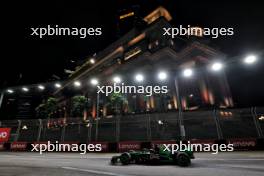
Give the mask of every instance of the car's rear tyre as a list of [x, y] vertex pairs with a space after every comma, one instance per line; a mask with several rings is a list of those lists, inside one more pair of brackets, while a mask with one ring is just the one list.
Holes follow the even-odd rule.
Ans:
[[179, 154], [177, 157], [177, 164], [180, 166], [185, 167], [190, 165], [191, 164], [191, 160], [190, 160], [189, 156], [188, 156], [185, 154]]
[[120, 158], [120, 162], [124, 165], [128, 165], [130, 163], [131, 155], [128, 153], [124, 153], [122, 154], [121, 154]]
[[118, 162], [119, 157], [117, 156], [113, 156], [111, 160], [111, 163], [112, 165], [116, 165]]

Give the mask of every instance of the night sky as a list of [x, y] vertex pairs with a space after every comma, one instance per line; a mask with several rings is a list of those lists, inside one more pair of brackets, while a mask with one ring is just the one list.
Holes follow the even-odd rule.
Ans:
[[[239, 56], [243, 57], [249, 53], [257, 53], [263, 56], [264, 46], [264, 10], [264, 5], [260, 0], [246, 2], [225, 0], [217, 1], [176, 1], [178, 0], [164, 1], [159, 0], [153, 1], [111, 1], [111, 4], [107, 4], [107, 0], [98, 0], [94, 1], [73, 1], [69, 2], [57, 1], [25, 1], [16, 3], [14, 2], [2, 5], [5, 10], [2, 14], [1, 44], [1, 59], [0, 86], [3, 87], [43, 82], [50, 80], [54, 74], [64, 79], [67, 75], [62, 71], [65, 69], [73, 69], [77, 64], [82, 62], [89, 56], [102, 50], [117, 39], [117, 17], [118, 11], [136, 4], [140, 7], [140, 14], [143, 17], [160, 5], [164, 6], [171, 14], [173, 18], [172, 25], [188, 25], [210, 27], [233, 27], [235, 32], [234, 36], [222, 37], [212, 40], [210, 45], [225, 53], [228, 57]], [[260, 57], [258, 63], [250, 68], [246, 68], [243, 66], [235, 66], [227, 70], [228, 78], [235, 101], [238, 106], [246, 106], [255, 105], [264, 106], [263, 96], [264, 83], [264, 59]], [[75, 37], [51, 37], [40, 39], [34, 36], [30, 36], [31, 31], [30, 27], [41, 27], [49, 24], [53, 25], [57, 24], [64, 27], [102, 27], [103, 35], [99, 37], [89, 37], [82, 39]], [[71, 60], [77, 61], [73, 64]]]

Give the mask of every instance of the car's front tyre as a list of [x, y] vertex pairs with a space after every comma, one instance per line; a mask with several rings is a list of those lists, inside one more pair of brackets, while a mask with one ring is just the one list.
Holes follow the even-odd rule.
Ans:
[[191, 160], [190, 160], [189, 156], [183, 153], [182, 154], [178, 154], [177, 159], [177, 163], [179, 166], [186, 167], [190, 165], [191, 164]]
[[119, 156], [113, 156], [111, 159], [111, 163], [112, 165], [116, 165], [118, 162]]
[[121, 154], [120, 158], [120, 162], [124, 165], [128, 165], [129, 164], [131, 159], [131, 155], [128, 153], [125, 153]]

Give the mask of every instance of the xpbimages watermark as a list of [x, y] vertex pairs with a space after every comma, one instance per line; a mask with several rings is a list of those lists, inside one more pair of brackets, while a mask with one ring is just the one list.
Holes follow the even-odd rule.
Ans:
[[168, 151], [172, 153], [173, 154], [180, 151], [187, 151], [185, 150], [196, 152], [212, 152], [212, 154], [217, 154], [220, 152], [230, 152], [234, 151], [234, 147], [233, 144], [196, 144], [198, 143], [192, 144], [189, 140], [187, 143], [183, 143], [181, 140], [179, 144], [163, 144], [163, 151]]
[[174, 38], [178, 36], [196, 36], [200, 37], [204, 36], [208, 36], [212, 38], [217, 38], [220, 36], [230, 36], [234, 35], [234, 29], [229, 27], [228, 28], [220, 27], [222, 28], [214, 27], [216, 28], [211, 28], [203, 27], [205, 28], [199, 27], [193, 27], [189, 25], [188, 24], [185, 28], [183, 25], [178, 26], [180, 27], [175, 27], [163, 28], [164, 33], [162, 34], [168, 36], [169, 36], [172, 38]]
[[35, 36], [41, 38], [47, 37], [50, 36], [77, 36], [80, 38], [85, 38], [88, 36], [97, 36], [102, 35], [102, 29], [98, 27], [97, 28], [89, 27], [90, 28], [84, 27], [79, 28], [75, 27], [61, 27], [58, 25], [48, 25], [44, 27], [30, 28], [31, 30], [31, 36]]
[[104, 95], [108, 96], [113, 93], [131, 94], [136, 94], [136, 93], [140, 94], [144, 94], [147, 96], [151, 96], [154, 94], [164, 94], [168, 93], [168, 89], [167, 86], [136, 86], [124, 85], [124, 83], [118, 84], [114, 83], [114, 85], [112, 86], [97, 86], [97, 93], [106, 94]]
[[43, 152], [78, 152], [81, 154], [85, 154], [88, 152], [101, 152], [102, 150], [102, 145], [100, 144], [65, 144], [59, 143], [57, 140], [55, 143], [51, 143], [49, 140], [47, 143], [35, 144], [31, 144], [32, 148], [31, 152], [38, 152], [41, 154], [43, 154]]

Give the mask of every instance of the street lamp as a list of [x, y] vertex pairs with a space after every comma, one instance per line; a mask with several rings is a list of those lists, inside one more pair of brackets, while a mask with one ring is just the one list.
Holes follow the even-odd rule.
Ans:
[[56, 82], [54, 86], [57, 88], [61, 88], [61, 84], [57, 83]]
[[135, 76], [135, 80], [138, 82], [143, 82], [144, 80], [144, 76], [142, 74], [138, 74]]
[[92, 57], [90, 60], [91, 65], [92, 64], [96, 63], [95, 62], [95, 61]]
[[193, 70], [189, 68], [185, 69], [183, 71], [183, 76], [186, 77], [191, 77], [193, 74]]
[[163, 81], [164, 80], [168, 79], [167, 78], [167, 73], [163, 71], [162, 71], [158, 73], [158, 79]]
[[10, 94], [14, 93], [15, 92], [11, 89], [7, 89], [7, 91], [6, 92]]
[[[96, 107], [96, 124], [95, 139], [97, 142], [98, 138], [98, 127], [99, 123], [98, 125], [99, 115], [99, 104], [100, 96], [99, 92], [97, 92], [97, 96]], [[96, 78], [92, 78], [90, 81], [90, 83], [94, 86], [98, 85], [99, 83], [99, 82]]]
[[[180, 135], [182, 140], [186, 139], [185, 138], [185, 130], [183, 118], [183, 112], [182, 108], [181, 97], [179, 87], [179, 83], [178, 79], [179, 79], [176, 75], [174, 79], [174, 84], [176, 93], [176, 97], [178, 110], [179, 126], [180, 130]], [[193, 74], [193, 70], [191, 68], [187, 68], [183, 70], [182, 75], [182, 76], [186, 78], [190, 78]]]
[[257, 57], [254, 55], [250, 55], [248, 56], [244, 59], [244, 63], [248, 65], [255, 63], [257, 61]]
[[40, 90], [44, 90], [46, 88], [42, 85], [38, 85], [38, 89]]
[[223, 66], [223, 64], [219, 62], [216, 62], [211, 65], [211, 70], [216, 72], [222, 70]]
[[21, 89], [25, 92], [28, 92], [30, 90], [26, 87], [24, 87]]
[[116, 83], [121, 83], [122, 80], [121, 79], [119, 76], [115, 76], [113, 79], [113, 82]]
[[97, 79], [93, 78], [94, 79], [91, 79], [90, 83], [95, 86], [95, 85], [99, 85], [97, 84], [99, 83]]
[[79, 81], [75, 81], [74, 84], [75, 87], [80, 87], [81, 86], [81, 82]]

